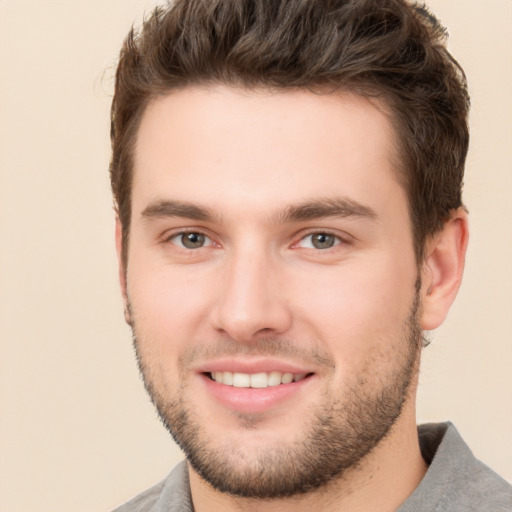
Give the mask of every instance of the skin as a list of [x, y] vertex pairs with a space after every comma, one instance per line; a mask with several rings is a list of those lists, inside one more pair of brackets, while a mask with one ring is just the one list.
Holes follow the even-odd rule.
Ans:
[[[401, 371], [415, 341], [403, 335], [416, 297], [421, 303], [416, 322], [423, 329], [433, 329], [443, 321], [460, 285], [467, 239], [467, 219], [464, 210], [455, 211], [443, 230], [428, 241], [425, 261], [417, 268], [406, 196], [393, 167], [392, 127], [381, 109], [359, 96], [339, 94], [316, 95], [305, 91], [269, 92], [212, 86], [187, 88], [158, 99], [147, 107], [139, 130], [136, 149], [127, 269], [120, 258], [120, 279], [127, 306], [127, 321], [134, 326], [138, 354], [144, 367], [146, 384], [155, 402], [182, 402], [214, 453], [224, 455], [231, 468], [242, 472], [257, 463], [257, 454], [274, 452], [280, 447], [301, 446], [315, 416], [335, 405], [346, 406], [355, 396], [378, 396], [393, 377]], [[386, 436], [352, 468], [319, 489], [297, 497], [257, 500], [230, 496], [214, 488], [190, 467], [191, 487], [195, 510], [339, 510], [342, 505], [351, 510], [394, 511], [413, 491], [426, 471], [416, 436], [415, 398], [419, 353], [415, 351], [412, 365], [413, 377], [399, 415]], [[203, 373], [219, 364], [267, 370], [273, 365], [290, 365], [310, 376], [277, 402], [265, 390], [238, 401], [227, 392], [227, 401], [217, 398]], [[183, 246], [183, 231], [205, 234], [205, 245], [194, 250]], [[312, 244], [314, 232], [333, 234], [334, 246], [318, 249]], [[301, 206], [313, 203], [318, 213], [309, 217]], [[122, 246], [120, 221], [116, 229], [119, 254]], [[416, 291], [419, 276], [423, 285]]]

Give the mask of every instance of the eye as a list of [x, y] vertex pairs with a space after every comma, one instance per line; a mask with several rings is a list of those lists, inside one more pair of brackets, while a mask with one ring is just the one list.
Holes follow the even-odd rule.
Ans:
[[183, 232], [174, 235], [169, 238], [170, 242], [179, 247], [187, 249], [197, 249], [208, 246], [212, 245], [211, 239], [205, 235], [199, 232]]
[[314, 249], [321, 250], [329, 249], [342, 242], [341, 241], [340, 238], [332, 234], [323, 232], [319, 232], [317, 233], [312, 233], [302, 238], [298, 245], [304, 248]]

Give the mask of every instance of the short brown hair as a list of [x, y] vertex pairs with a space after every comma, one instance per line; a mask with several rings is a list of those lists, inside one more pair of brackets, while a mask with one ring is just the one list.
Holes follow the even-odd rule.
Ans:
[[132, 28], [123, 44], [118, 65], [111, 114], [112, 155], [110, 173], [115, 205], [123, 228], [123, 254], [125, 264], [131, 214], [131, 189], [135, 141], [142, 114], [150, 101], [175, 89], [197, 84], [222, 83], [244, 87], [301, 88], [319, 92], [345, 90], [382, 100], [391, 113], [400, 160], [397, 164], [400, 178], [407, 193], [414, 234], [416, 257], [421, 262], [426, 239], [440, 229], [449, 217], [452, 210], [462, 205], [461, 195], [464, 167], [469, 138], [467, 122], [469, 99], [464, 72], [445, 47], [446, 31], [426, 8], [399, 0], [178, 0], [168, 7], [157, 7], [138, 31]]

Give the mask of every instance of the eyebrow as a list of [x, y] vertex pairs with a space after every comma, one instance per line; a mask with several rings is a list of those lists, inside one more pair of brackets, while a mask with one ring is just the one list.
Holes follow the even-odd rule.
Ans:
[[365, 218], [375, 221], [378, 217], [377, 213], [371, 208], [349, 198], [343, 197], [338, 198], [328, 198], [315, 200], [288, 206], [278, 215], [276, 220], [281, 223], [302, 221], [333, 217], [348, 218], [346, 217]]
[[150, 204], [142, 211], [141, 216], [145, 219], [152, 219], [172, 217], [182, 217], [200, 221], [211, 222], [219, 221], [219, 217], [210, 209], [193, 203], [174, 200], [162, 200]]
[[[339, 217], [344, 218], [351, 217], [375, 220], [379, 217], [373, 209], [349, 198], [342, 197], [338, 198], [324, 198], [286, 206], [284, 209], [271, 216], [271, 220], [277, 224], [282, 224], [290, 222], [297, 222], [332, 217]], [[221, 217], [209, 208], [190, 202], [174, 200], [160, 200], [149, 205], [142, 211], [141, 216], [146, 220], [173, 217], [181, 217], [205, 222], [220, 223]]]

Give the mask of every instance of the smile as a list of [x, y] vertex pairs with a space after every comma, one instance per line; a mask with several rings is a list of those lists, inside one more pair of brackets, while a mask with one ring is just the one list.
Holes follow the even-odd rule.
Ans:
[[308, 375], [304, 373], [284, 373], [276, 371], [256, 373], [252, 374], [226, 371], [219, 371], [209, 373], [210, 378], [218, 383], [239, 388], [261, 388], [274, 387], [303, 380]]

